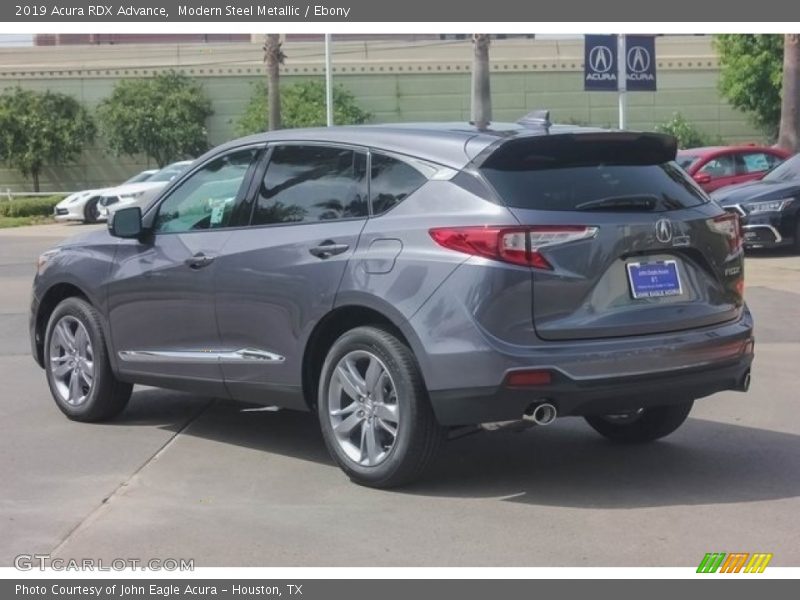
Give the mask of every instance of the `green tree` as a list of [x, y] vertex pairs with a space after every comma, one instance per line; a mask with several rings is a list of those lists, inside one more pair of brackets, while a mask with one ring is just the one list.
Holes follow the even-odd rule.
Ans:
[[132, 155], [143, 154], [152, 158], [160, 168], [185, 156], [197, 156], [208, 148], [206, 121], [213, 113], [210, 101], [199, 84], [181, 72], [169, 71], [151, 78], [123, 80], [116, 84], [111, 96], [102, 101], [98, 108], [98, 114], [104, 135], [110, 147], [119, 154]]
[[88, 112], [75, 98], [64, 94], [47, 91], [36, 92], [17, 87], [6, 90], [0, 95], [0, 159], [23, 175], [32, 179], [35, 193], [40, 190], [40, 174], [44, 166], [62, 164], [74, 161], [80, 154], [85, 146], [94, 139], [96, 128]]
[[[313, 80], [281, 87], [281, 119], [283, 127], [291, 128], [317, 126], [324, 126], [326, 122], [325, 86], [323, 82]], [[264, 86], [257, 85], [242, 115], [236, 124], [237, 130], [242, 136], [267, 130], [268, 126], [267, 118], [268, 108], [267, 91]], [[364, 123], [372, 116], [359, 107], [353, 94], [339, 84], [333, 88], [334, 122], [340, 125]]]
[[770, 139], [774, 139], [777, 134], [781, 111], [781, 87], [783, 75], [783, 52], [784, 36], [773, 34], [726, 34], [715, 36], [714, 44], [719, 56], [721, 70], [720, 74], [719, 87], [722, 94], [735, 108], [749, 113], [754, 123], [763, 130]]
[[655, 131], [672, 135], [677, 138], [679, 148], [684, 149], [715, 145], [719, 145], [723, 143], [722, 139], [718, 136], [711, 135], [701, 130], [693, 124], [685, 119], [681, 114], [676, 112], [670, 121], [660, 124], [655, 127]]

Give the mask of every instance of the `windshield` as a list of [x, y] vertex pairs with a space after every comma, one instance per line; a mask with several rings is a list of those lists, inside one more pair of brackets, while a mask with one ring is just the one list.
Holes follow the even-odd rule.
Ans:
[[137, 174], [125, 181], [122, 185], [141, 182], [145, 181], [150, 179], [150, 178], [156, 171], [151, 170], [147, 170]]
[[682, 168], [686, 170], [694, 163], [698, 160], [698, 156], [694, 155], [681, 155], [683, 154], [677, 156], [676, 161], [678, 165]]
[[766, 181], [776, 181], [774, 182], [788, 181], [800, 178], [800, 153], [782, 163], [769, 172], [763, 179]]
[[147, 180], [151, 182], [169, 182], [184, 171], [188, 166], [188, 164], [172, 164], [159, 171]]

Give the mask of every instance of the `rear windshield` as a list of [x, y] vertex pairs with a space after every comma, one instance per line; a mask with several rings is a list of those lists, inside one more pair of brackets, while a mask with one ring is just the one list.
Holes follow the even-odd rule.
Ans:
[[530, 162], [518, 159], [512, 164], [484, 166], [481, 171], [505, 203], [513, 208], [560, 211], [589, 210], [637, 210], [643, 207], [651, 211], [673, 210], [695, 206], [709, 201], [704, 194], [675, 162], [651, 165], [603, 164], [582, 165], [545, 166], [534, 156]]

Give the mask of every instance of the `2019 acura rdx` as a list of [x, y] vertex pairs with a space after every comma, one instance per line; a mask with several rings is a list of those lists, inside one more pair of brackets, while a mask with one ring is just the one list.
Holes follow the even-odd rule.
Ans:
[[136, 383], [316, 412], [331, 456], [354, 481], [378, 488], [413, 481], [432, 460], [450, 430], [479, 423], [526, 420], [545, 425], [558, 416], [582, 416], [603, 436], [621, 442], [646, 442], [670, 434], [686, 419], [694, 400], [722, 390], [746, 390], [754, 347], [752, 318], [743, 300], [743, 252], [737, 216], [721, 209], [675, 164], [676, 142], [671, 136], [551, 125], [546, 116], [534, 115], [519, 124], [496, 124], [480, 130], [469, 124], [386, 125], [279, 131], [230, 142], [202, 156], [147, 207], [118, 209], [108, 229], [67, 241], [39, 257], [30, 321], [33, 356], [43, 368], [56, 405], [69, 417], [84, 422], [111, 418], [123, 410]]

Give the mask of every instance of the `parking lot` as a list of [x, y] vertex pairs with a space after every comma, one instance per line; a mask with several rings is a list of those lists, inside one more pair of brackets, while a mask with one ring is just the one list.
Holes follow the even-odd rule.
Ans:
[[552, 426], [520, 432], [479, 433], [450, 442], [426, 481], [391, 493], [353, 486], [326, 455], [314, 415], [256, 410], [229, 401], [138, 387], [127, 410], [111, 424], [82, 424], [68, 421], [53, 404], [42, 372], [28, 353], [27, 309], [35, 258], [40, 252], [66, 236], [88, 230], [88, 225], [48, 225], [0, 231], [0, 472], [1, 566], [11, 566], [14, 555], [42, 553], [68, 558], [192, 558], [200, 566], [695, 566], [707, 551], [772, 552], [774, 566], [800, 566], [800, 256], [762, 252], [747, 258], [746, 295], [756, 319], [756, 356], [750, 393], [722, 393], [698, 402], [688, 422], [669, 438], [643, 448], [608, 444], [579, 419], [562, 419]]

